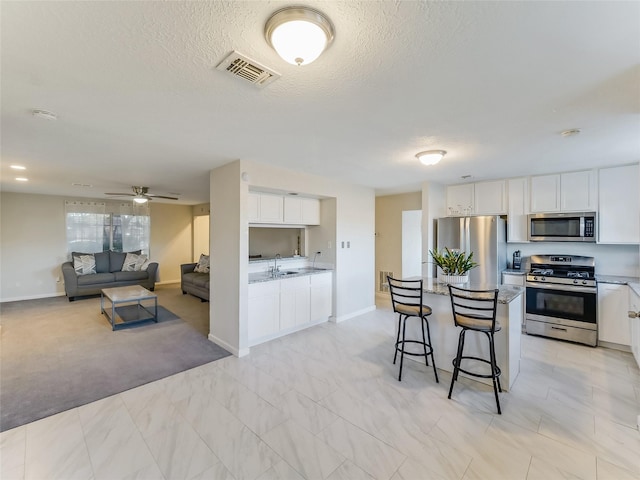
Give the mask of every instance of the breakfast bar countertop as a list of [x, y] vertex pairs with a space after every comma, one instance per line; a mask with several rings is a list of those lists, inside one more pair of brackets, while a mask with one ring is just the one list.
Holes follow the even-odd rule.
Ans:
[[[502, 285], [497, 287], [499, 290], [498, 299], [498, 303], [507, 304], [511, 302], [524, 292], [524, 288], [513, 285]], [[437, 279], [429, 278], [423, 278], [423, 290], [427, 293], [449, 296], [449, 292], [447, 284], [439, 283]], [[496, 288], [496, 285], [489, 285], [475, 286], [468, 283], [466, 284], [460, 284], [461, 288], [478, 289], [491, 289]]]

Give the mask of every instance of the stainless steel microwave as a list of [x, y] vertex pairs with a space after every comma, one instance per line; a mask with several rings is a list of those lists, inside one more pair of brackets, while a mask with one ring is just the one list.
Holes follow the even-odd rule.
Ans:
[[528, 217], [528, 235], [529, 241], [557, 242], [596, 242], [596, 212], [581, 212], [579, 213], [552, 213], [530, 214]]

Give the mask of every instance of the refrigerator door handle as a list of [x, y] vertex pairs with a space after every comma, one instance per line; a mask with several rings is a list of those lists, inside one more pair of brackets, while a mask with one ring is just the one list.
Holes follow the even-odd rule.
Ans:
[[462, 252], [463, 251], [468, 255], [469, 253], [471, 240], [470, 239], [470, 217], [465, 217], [464, 222], [465, 220], [464, 237], [464, 244], [462, 248]]
[[460, 225], [459, 226], [459, 241], [458, 243], [460, 251], [465, 251], [467, 238], [466, 223], [466, 217], [461, 217], [459, 220]]

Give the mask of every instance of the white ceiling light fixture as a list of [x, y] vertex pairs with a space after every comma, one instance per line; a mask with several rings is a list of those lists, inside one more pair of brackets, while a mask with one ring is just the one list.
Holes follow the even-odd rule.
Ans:
[[314, 9], [301, 6], [287, 7], [277, 11], [268, 19], [265, 25], [265, 37], [267, 41], [286, 62], [295, 65], [306, 65], [317, 59], [320, 55], [332, 42], [335, 35], [334, 28], [330, 20], [322, 13]]
[[435, 165], [445, 156], [447, 152], [443, 150], [431, 150], [425, 151], [419, 153], [415, 155], [420, 161], [423, 165]]
[[27, 168], [21, 165], [11, 165], [10, 167], [11, 169], [23, 171]]
[[27, 182], [28, 180], [28, 178], [24, 177], [16, 177], [15, 180], [21, 182]]
[[141, 204], [147, 203], [148, 199], [148, 198], [145, 197], [140, 195], [141, 196], [137, 196], [133, 197], [133, 201], [136, 203]]

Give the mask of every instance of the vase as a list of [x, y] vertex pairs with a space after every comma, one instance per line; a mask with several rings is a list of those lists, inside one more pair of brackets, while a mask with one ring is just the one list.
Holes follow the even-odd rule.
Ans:
[[461, 275], [449, 275], [440, 273], [437, 278], [440, 283], [447, 284], [461, 284], [469, 282], [469, 274]]

